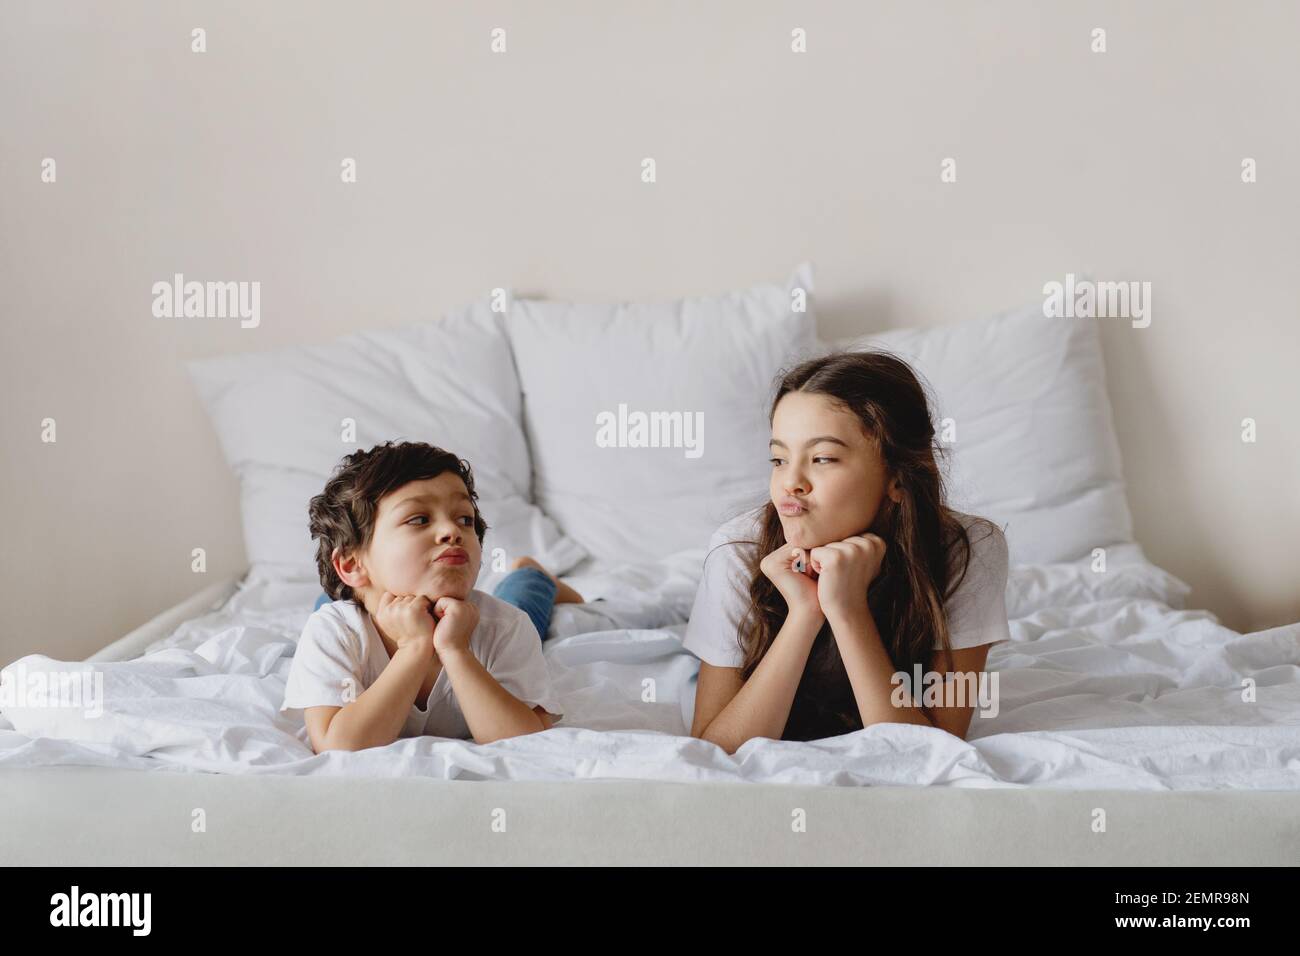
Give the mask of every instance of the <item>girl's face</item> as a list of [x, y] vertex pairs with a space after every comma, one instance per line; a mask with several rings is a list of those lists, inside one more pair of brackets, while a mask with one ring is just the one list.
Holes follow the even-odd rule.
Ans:
[[869, 531], [887, 494], [894, 502], [902, 498], [896, 480], [891, 482], [875, 440], [866, 434], [859, 418], [822, 395], [795, 391], [781, 397], [772, 419], [770, 498], [777, 509], [787, 543], [807, 550]]

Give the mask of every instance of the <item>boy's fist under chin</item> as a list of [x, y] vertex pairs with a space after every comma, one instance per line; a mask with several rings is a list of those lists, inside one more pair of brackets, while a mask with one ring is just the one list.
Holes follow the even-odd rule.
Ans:
[[432, 605], [428, 598], [421, 595], [395, 595], [389, 592], [382, 592], [371, 614], [382, 631], [393, 639], [399, 648], [412, 642], [424, 640], [432, 641], [435, 636], [436, 623], [432, 613]]
[[479, 612], [477, 607], [471, 602], [450, 597], [441, 597], [433, 604], [433, 614], [437, 619], [437, 624], [433, 634], [434, 649], [439, 654], [465, 651], [469, 650], [470, 636], [479, 622]]

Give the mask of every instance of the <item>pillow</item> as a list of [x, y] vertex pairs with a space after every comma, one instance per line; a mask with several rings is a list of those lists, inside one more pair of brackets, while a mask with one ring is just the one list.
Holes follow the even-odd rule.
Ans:
[[[390, 440], [423, 441], [446, 448], [470, 462], [484, 518], [491, 527], [485, 540], [482, 579], [491, 572], [493, 548], [502, 548], [509, 559], [529, 553], [560, 574], [586, 556], [530, 501], [530, 463], [521, 420], [520, 389], [501, 320], [485, 303], [459, 309], [437, 320], [395, 329], [356, 333], [325, 344], [187, 362], [188, 370], [218, 434], [226, 459], [239, 477], [245, 543], [250, 563], [278, 566], [285, 574], [315, 568], [315, 544], [308, 531], [308, 505], [345, 454]], [[355, 435], [344, 436], [344, 419], [355, 421]]]
[[535, 501], [596, 558], [636, 562], [653, 561], [687, 548], [705, 548], [712, 532], [725, 520], [767, 493], [768, 405], [778, 371], [816, 350], [811, 265], [803, 264], [785, 281], [724, 294], [659, 303], [578, 304], [520, 299], [513, 303], [506, 323], [524, 393], [524, 420], [532, 454]]
[[1005, 527], [1012, 564], [1034, 564], [1076, 560], [1099, 546], [1132, 542], [1132, 522], [1124, 491], [1120, 453], [1107, 393], [1098, 327], [1095, 319], [1045, 317], [1041, 304], [989, 318], [936, 328], [894, 330], [831, 344], [848, 349], [885, 349], [905, 359], [928, 383], [938, 430], [944, 417], [953, 419], [955, 440], [948, 446], [950, 507], [986, 517]]

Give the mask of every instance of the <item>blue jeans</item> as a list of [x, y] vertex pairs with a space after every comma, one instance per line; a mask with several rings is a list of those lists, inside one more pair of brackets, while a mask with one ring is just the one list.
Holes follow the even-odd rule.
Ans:
[[494, 590], [494, 596], [524, 611], [530, 618], [541, 640], [546, 639], [558, 589], [556, 583], [540, 570], [530, 567], [522, 567], [512, 571], [504, 577]]
[[[522, 610], [528, 615], [541, 639], [545, 640], [553, 610], [558, 586], [545, 574], [535, 568], [523, 567], [512, 571], [499, 583], [494, 592], [494, 596]], [[323, 592], [316, 602], [314, 611], [333, 600]]]

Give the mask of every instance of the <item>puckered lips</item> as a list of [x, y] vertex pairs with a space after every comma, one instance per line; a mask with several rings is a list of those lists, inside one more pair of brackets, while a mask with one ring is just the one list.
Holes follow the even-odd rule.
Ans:
[[781, 515], [789, 517], [794, 517], [803, 515], [807, 513], [808, 508], [805, 502], [790, 496], [784, 496], [777, 501], [777, 509]]
[[443, 567], [464, 565], [468, 563], [469, 556], [466, 550], [457, 546], [445, 549], [436, 556], [433, 562], [436, 566]]

